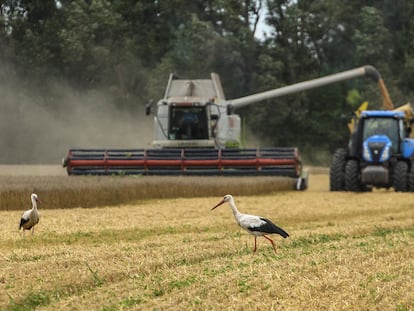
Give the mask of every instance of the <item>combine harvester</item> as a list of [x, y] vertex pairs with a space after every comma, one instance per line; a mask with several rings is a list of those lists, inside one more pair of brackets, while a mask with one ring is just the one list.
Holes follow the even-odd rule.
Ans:
[[[109, 175], [118, 174], [171, 175], [276, 176], [288, 177], [297, 179], [296, 189], [303, 190], [307, 188], [307, 172], [303, 169], [297, 147], [245, 149], [241, 149], [241, 119], [234, 111], [241, 107], [262, 101], [311, 89], [329, 84], [362, 76], [368, 76], [378, 82], [382, 91], [384, 86], [376, 69], [370, 65], [351, 70], [236, 99], [227, 100], [224, 95], [219, 76], [213, 72], [210, 79], [178, 79], [171, 73], [164, 97], [158, 101], [154, 118], [154, 132], [153, 149], [70, 149], [63, 163], [69, 175]], [[148, 104], [146, 113], [150, 114], [153, 107]]]

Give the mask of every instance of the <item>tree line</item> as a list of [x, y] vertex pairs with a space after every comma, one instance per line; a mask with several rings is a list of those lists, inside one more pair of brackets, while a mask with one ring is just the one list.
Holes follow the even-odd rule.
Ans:
[[[23, 156], [14, 155], [13, 148], [22, 152], [25, 148], [17, 148], [19, 143], [34, 144], [26, 138], [27, 133], [36, 133], [40, 125], [26, 128], [26, 117], [21, 117], [22, 102], [27, 102], [28, 110], [46, 111], [53, 116], [54, 112], [71, 111], [71, 102], [61, 98], [63, 89], [69, 89], [77, 94], [104, 94], [102, 104], [88, 99], [81, 104], [92, 111], [108, 104], [127, 114], [143, 114], [145, 105], [150, 98], [157, 100], [163, 96], [169, 73], [173, 72], [184, 78], [205, 78], [212, 72], [219, 73], [227, 99], [235, 98], [370, 64], [378, 69], [385, 81], [395, 105], [406, 104], [413, 93], [414, 67], [414, 18], [414, 3], [410, 1], [308, 0], [174, 0], [168, 1], [146, 0], [3, 0], [0, 5], [0, 90], [3, 94], [0, 99], [1, 122], [0, 145], [10, 153], [8, 157], [0, 157], [2, 162], [35, 161]], [[318, 161], [319, 154], [328, 154], [335, 148], [346, 143], [349, 135], [346, 126], [341, 123], [341, 116], [348, 115], [365, 100], [369, 100], [371, 108], [380, 108], [381, 102], [377, 85], [366, 79], [361, 78], [245, 107], [239, 111], [249, 127], [265, 144], [273, 146], [297, 146], [312, 161]], [[259, 26], [263, 22], [269, 31], [261, 37]], [[20, 128], [7, 126], [5, 120], [21, 124]]]

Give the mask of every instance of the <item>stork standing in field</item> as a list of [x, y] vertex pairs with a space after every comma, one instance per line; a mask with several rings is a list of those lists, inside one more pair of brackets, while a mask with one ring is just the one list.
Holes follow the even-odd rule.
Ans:
[[269, 234], [278, 234], [285, 238], [289, 237], [289, 234], [281, 228], [277, 226], [272, 222], [268, 219], [259, 216], [244, 214], [239, 212], [236, 206], [232, 195], [227, 194], [218, 204], [211, 209], [212, 210], [225, 203], [228, 202], [233, 212], [235, 218], [239, 226], [254, 236], [254, 248], [253, 252], [256, 253], [256, 240], [258, 236], [262, 236], [268, 240], [272, 245], [274, 252], [276, 253], [275, 245], [272, 239], [267, 236]]
[[31, 194], [32, 208], [32, 209], [25, 211], [22, 216], [20, 222], [19, 231], [22, 227], [23, 229], [23, 233], [24, 235], [24, 230], [28, 230], [32, 229], [32, 235], [34, 235], [34, 228], [37, 223], [38, 225], [39, 219], [39, 214], [37, 208], [38, 197], [37, 194], [33, 193]]

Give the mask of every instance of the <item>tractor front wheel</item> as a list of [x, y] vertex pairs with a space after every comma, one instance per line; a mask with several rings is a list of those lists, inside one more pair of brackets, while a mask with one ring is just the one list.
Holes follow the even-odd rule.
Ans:
[[345, 190], [345, 171], [346, 157], [347, 153], [346, 150], [341, 148], [342, 149], [337, 149], [333, 155], [332, 164], [331, 162], [330, 171], [330, 191], [341, 191]]
[[345, 168], [345, 190], [347, 191], [358, 192], [362, 191], [362, 189], [360, 179], [360, 166], [358, 161], [353, 159], [347, 161]]
[[414, 160], [412, 160], [411, 163], [411, 167], [408, 179], [408, 191], [414, 192]]

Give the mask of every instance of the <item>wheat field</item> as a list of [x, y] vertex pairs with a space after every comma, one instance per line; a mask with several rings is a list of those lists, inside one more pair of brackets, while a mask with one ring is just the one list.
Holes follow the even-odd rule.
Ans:
[[310, 174], [310, 189], [304, 192], [288, 191], [270, 191], [260, 194], [238, 194], [234, 199], [241, 212], [266, 216], [290, 233], [289, 239], [273, 236], [277, 251], [276, 255], [267, 240], [259, 237], [257, 253], [253, 254], [253, 237], [238, 227], [228, 206], [224, 205], [210, 211], [225, 193], [219, 189], [205, 197], [155, 198], [93, 208], [42, 208], [40, 204], [41, 219], [33, 237], [27, 232], [23, 237], [17, 229], [22, 210], [2, 210], [0, 233], [0, 310], [251, 310], [414, 310], [414, 203], [413, 194], [381, 190], [365, 193], [329, 192], [327, 174]]

